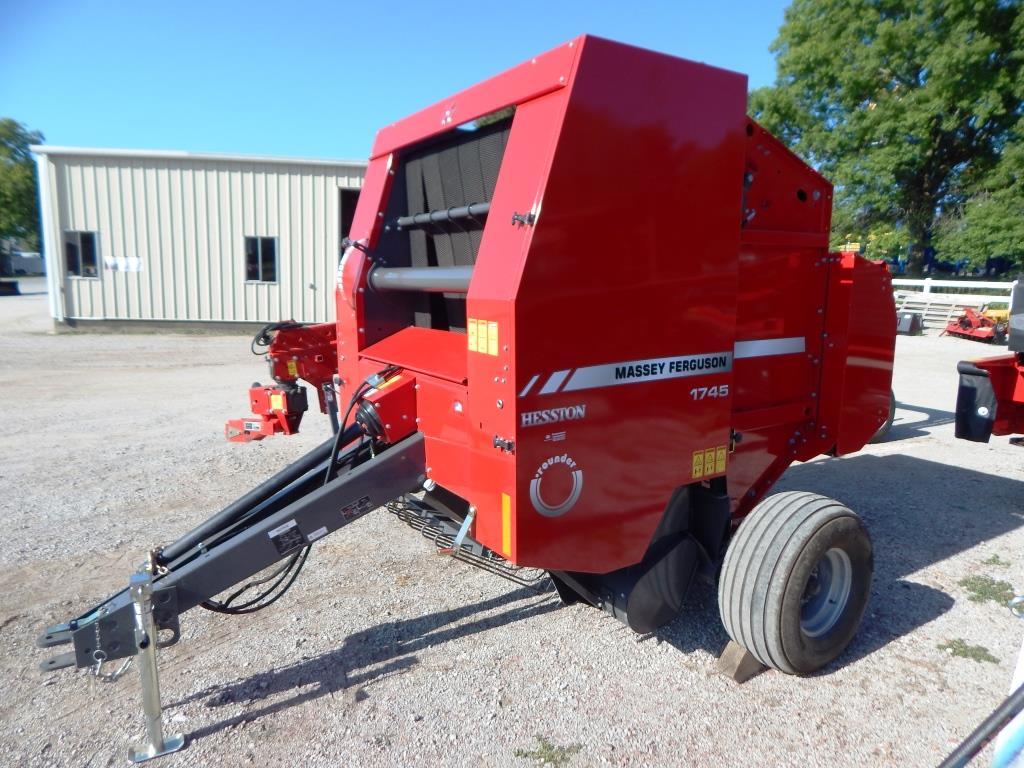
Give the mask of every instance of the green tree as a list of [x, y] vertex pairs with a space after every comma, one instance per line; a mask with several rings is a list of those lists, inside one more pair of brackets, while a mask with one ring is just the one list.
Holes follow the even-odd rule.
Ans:
[[1024, 103], [1024, 14], [1021, 0], [793, 0], [772, 49], [778, 62], [776, 84], [751, 93], [751, 111], [756, 118], [835, 183], [835, 233], [852, 231], [863, 237], [878, 228], [902, 225], [913, 248], [911, 267], [916, 269], [943, 213], [961, 206], [997, 166], [1002, 148], [1011, 140]]
[[9, 118], [1, 118], [0, 123], [0, 237], [22, 239], [38, 246], [38, 196], [35, 166], [29, 148], [31, 144], [41, 143], [45, 137], [37, 131], [31, 131], [17, 121]]
[[1016, 136], [1006, 145], [994, 170], [975, 185], [971, 195], [960, 205], [944, 214], [937, 227], [936, 235], [937, 247], [945, 254], [965, 256], [976, 266], [983, 266], [988, 256], [1008, 258], [1019, 268], [1024, 268], [1024, 118], [1014, 132]]

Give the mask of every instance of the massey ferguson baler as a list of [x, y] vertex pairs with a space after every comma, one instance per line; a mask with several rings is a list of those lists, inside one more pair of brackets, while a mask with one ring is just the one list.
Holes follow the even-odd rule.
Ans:
[[227, 437], [240, 442], [297, 430], [307, 401], [300, 380], [313, 384], [336, 435], [171, 545], [153, 549], [128, 589], [42, 636], [42, 646], [71, 645], [43, 668], [88, 667], [140, 655], [147, 715], [147, 739], [132, 756], [141, 761], [181, 745], [161, 732], [154, 649], [177, 641], [180, 614], [196, 606], [232, 614], [253, 612], [273, 602], [292, 584], [314, 541], [385, 505], [455, 554], [507, 575], [521, 565], [546, 570], [563, 601], [593, 603], [645, 634], [675, 617], [696, 575], [718, 578], [722, 620], [730, 636], [760, 662], [789, 673], [809, 673], [834, 659], [852, 639], [870, 593], [871, 541], [857, 516], [838, 502], [808, 493], [767, 494], [791, 462], [859, 450], [888, 415], [896, 317], [886, 267], [828, 249], [832, 186], [746, 115], [746, 79], [741, 75], [592, 37], [581, 37], [382, 129], [376, 138], [355, 216], [336, 270], [337, 325], [277, 324], [260, 333], [275, 383], [250, 389], [253, 416], [228, 423]]

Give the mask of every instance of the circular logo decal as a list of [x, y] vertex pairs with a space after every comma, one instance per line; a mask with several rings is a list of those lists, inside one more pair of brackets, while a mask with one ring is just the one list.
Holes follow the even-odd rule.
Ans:
[[[567, 453], [547, 458], [539, 467], [530, 483], [530, 499], [536, 511], [545, 517], [558, 517], [568, 512], [577, 502], [581, 494], [583, 485], [583, 472]], [[542, 483], [548, 500], [559, 499], [557, 503], [551, 504], [542, 497]]]

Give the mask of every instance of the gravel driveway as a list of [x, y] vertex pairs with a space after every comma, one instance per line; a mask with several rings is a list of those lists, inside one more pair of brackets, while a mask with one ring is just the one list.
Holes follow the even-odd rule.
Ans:
[[[981, 344], [952, 338], [899, 338], [897, 349], [897, 420], [888, 440], [853, 456], [793, 466], [778, 489], [807, 489], [838, 498], [863, 515], [877, 546], [875, 586], [862, 629], [849, 650], [823, 673], [804, 679], [767, 671], [740, 687], [715, 673], [715, 658], [726, 642], [711, 587], [695, 588], [682, 615], [654, 637], [643, 639], [591, 607], [560, 607], [556, 600], [435, 554], [432, 545], [387, 513], [374, 513], [317, 545], [297, 586], [271, 609], [248, 617], [226, 617], [198, 610], [184, 616], [182, 642], [160, 654], [166, 724], [189, 737], [189, 749], [158, 764], [166, 766], [465, 766], [595, 765], [842, 766], [935, 764], [1004, 698], [1024, 626], [994, 601], [974, 602], [961, 581], [978, 575], [1024, 588], [1024, 451], [999, 438], [987, 446], [954, 441], [955, 362], [993, 351]], [[120, 588], [146, 549], [170, 540], [328, 436], [326, 420], [311, 414], [300, 436], [238, 446], [223, 441], [222, 421], [246, 412], [246, 386], [266, 373], [242, 336], [50, 334], [44, 294], [0, 299], [0, 389], [4, 396], [0, 570], [0, 668], [6, 691], [0, 701], [0, 763], [15, 766], [101, 766], [126, 764], [127, 747], [142, 731], [137, 672], [107, 685], [79, 670], [41, 676], [33, 640], [46, 623], [62, 620]], [[987, 649], [958, 656], [938, 647], [957, 640]]]

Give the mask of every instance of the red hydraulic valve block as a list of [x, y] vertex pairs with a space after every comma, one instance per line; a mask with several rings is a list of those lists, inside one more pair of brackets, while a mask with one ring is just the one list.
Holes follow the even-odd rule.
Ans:
[[416, 379], [407, 373], [401, 372], [388, 378], [383, 382], [370, 390], [362, 397], [356, 418], [368, 435], [389, 444], [394, 444], [417, 430], [416, 387]]
[[298, 386], [288, 388], [262, 385], [257, 382], [249, 390], [251, 408], [253, 416], [228, 421], [225, 426], [225, 435], [228, 440], [234, 442], [249, 442], [279, 433], [289, 435], [297, 433], [303, 413], [309, 408], [304, 387]]
[[334, 322], [309, 325], [304, 325], [288, 322], [271, 328], [272, 338], [267, 346], [267, 357], [272, 378], [280, 384], [293, 383], [300, 379], [311, 384], [318, 394], [321, 412], [327, 413], [329, 408], [335, 407], [333, 402], [327, 402], [326, 397], [333, 399], [332, 381], [337, 369], [337, 326]]
[[250, 400], [253, 417], [229, 420], [224, 427], [228, 441], [247, 442], [280, 433], [287, 435], [296, 434], [303, 414], [308, 407], [305, 391], [297, 382], [301, 379], [313, 386], [317, 393], [321, 412], [336, 418], [337, 409], [333, 381], [337, 368], [336, 327], [334, 323], [304, 325], [290, 321], [266, 325], [253, 340], [253, 351], [265, 346], [270, 373], [276, 385], [264, 386], [256, 382], [250, 390]]

